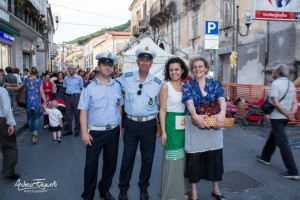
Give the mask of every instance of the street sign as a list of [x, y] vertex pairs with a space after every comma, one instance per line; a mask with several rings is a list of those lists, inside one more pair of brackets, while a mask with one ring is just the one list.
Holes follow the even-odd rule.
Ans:
[[208, 34], [211, 35], [218, 35], [219, 33], [219, 22], [217, 21], [206, 21], [205, 34], [208, 35]]
[[205, 35], [204, 48], [207, 49], [218, 49], [219, 47], [219, 22], [217, 21], [206, 21], [205, 26]]

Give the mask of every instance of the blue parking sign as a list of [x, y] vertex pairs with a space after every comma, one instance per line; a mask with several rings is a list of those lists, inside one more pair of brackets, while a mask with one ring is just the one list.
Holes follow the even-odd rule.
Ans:
[[205, 34], [216, 35], [220, 34], [219, 33], [219, 22], [217, 21], [206, 21], [205, 30]]

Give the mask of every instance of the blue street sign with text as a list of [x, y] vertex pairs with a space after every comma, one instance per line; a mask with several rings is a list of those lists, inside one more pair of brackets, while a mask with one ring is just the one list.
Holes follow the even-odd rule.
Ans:
[[219, 33], [219, 22], [217, 21], [206, 21], [205, 30], [205, 34], [216, 35], [220, 34]]

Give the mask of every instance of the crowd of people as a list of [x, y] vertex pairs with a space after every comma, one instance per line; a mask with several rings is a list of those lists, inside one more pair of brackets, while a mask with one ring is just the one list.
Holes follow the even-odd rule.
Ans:
[[[147, 46], [136, 49], [138, 70], [120, 75], [112, 76], [114, 66], [119, 58], [111, 52], [103, 52], [97, 55], [98, 64], [97, 69], [89, 73], [77, 69], [75, 65], [68, 65], [68, 72], [51, 73], [45, 72], [40, 77], [37, 68], [32, 67], [21, 77], [9, 74], [15, 72], [18, 76], [19, 70], [6, 69], [8, 76], [0, 77], [8, 92], [4, 88], [0, 88], [1, 96], [5, 102], [9, 97], [13, 100], [16, 91], [23, 87], [27, 87], [27, 117], [33, 144], [37, 144], [41, 108], [43, 108], [44, 128], [53, 132], [54, 143], [62, 142], [61, 135], [66, 136], [70, 135], [79, 136], [81, 130], [81, 138], [86, 147], [86, 157], [84, 173], [84, 190], [81, 197], [88, 200], [93, 199], [97, 185], [98, 169], [98, 162], [100, 154], [103, 149], [103, 159], [102, 176], [98, 186], [100, 197], [106, 200], [111, 200], [115, 199], [109, 191], [116, 170], [119, 144], [119, 139], [123, 138], [124, 146], [118, 186], [120, 190], [118, 200], [127, 200], [138, 145], [141, 153], [141, 166], [138, 184], [140, 191], [140, 200], [150, 200], [148, 190], [155, 151], [156, 138], [161, 136], [161, 140], [164, 147], [160, 199], [165, 200], [171, 200], [198, 199], [197, 184], [200, 180], [212, 181], [211, 195], [217, 200], [226, 200], [219, 188], [218, 182], [222, 180], [223, 170], [223, 129], [226, 112], [226, 105], [223, 87], [221, 81], [205, 78], [210, 66], [206, 59], [199, 57], [193, 59], [189, 67], [181, 58], [175, 57], [169, 59], [165, 65], [163, 81], [149, 72], [157, 53]], [[288, 171], [281, 174], [284, 178], [299, 179], [298, 171], [288, 144], [285, 129], [288, 120], [293, 120], [298, 104], [295, 94], [295, 88], [289, 85], [282, 88], [278, 86], [287, 80], [288, 71], [286, 65], [280, 65], [274, 69], [273, 78], [277, 80], [272, 84], [270, 95], [276, 109], [270, 116], [272, 128], [269, 138], [258, 161], [268, 164], [277, 144], [279, 148]], [[15, 150], [10, 152], [9, 161], [4, 160], [3, 171], [5, 178], [13, 179], [20, 178], [14, 171], [14, 166], [16, 162], [16, 138], [12, 136], [15, 123], [11, 110], [14, 104], [7, 106], [0, 102], [0, 127], [5, 126], [1, 131], [1, 140], [10, 140], [2, 150], [5, 155], [5, 148]], [[209, 128], [203, 116], [195, 111], [200, 102], [219, 101], [220, 111], [214, 115], [217, 121], [215, 128]], [[288, 90], [285, 100], [281, 102], [277, 100], [282, 96]], [[186, 81], [190, 70], [194, 78]], [[72, 128], [73, 117], [76, 125]], [[190, 188], [192, 193], [187, 195]], [[65, 131], [60, 133], [64, 126]]]

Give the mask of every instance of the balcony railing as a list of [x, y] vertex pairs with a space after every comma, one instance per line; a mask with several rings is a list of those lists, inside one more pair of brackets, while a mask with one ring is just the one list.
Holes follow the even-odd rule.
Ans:
[[14, 6], [10, 5], [8, 7], [8, 11], [15, 15], [16, 17], [25, 23], [33, 29], [43, 35], [43, 32], [46, 28], [46, 22], [45, 20], [39, 12], [32, 4], [30, 1], [26, 0], [21, 0], [23, 1], [14, 1]]
[[161, 3], [161, 0], [157, 0], [151, 7], [150, 12], [150, 18], [151, 18], [157, 15], [161, 12], [162, 12], [164, 8], [164, 4]]

